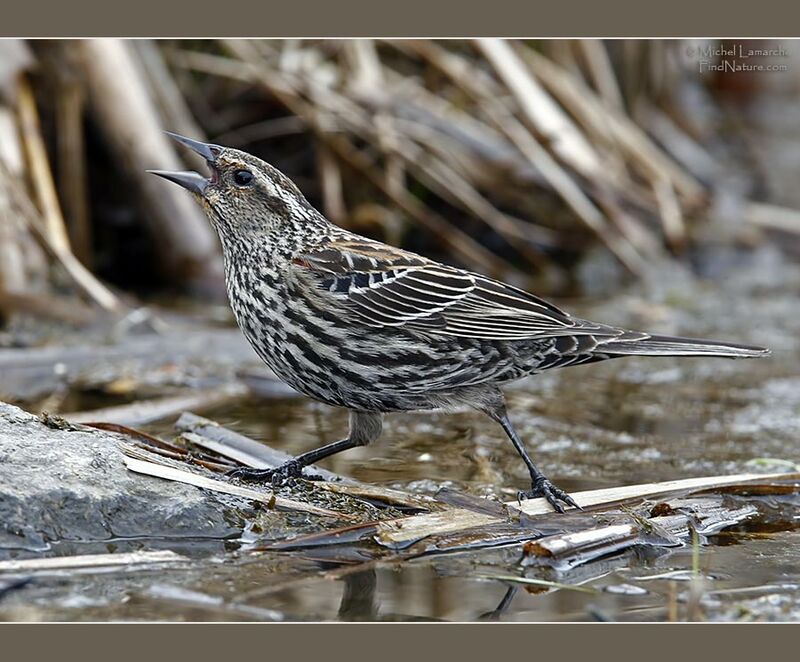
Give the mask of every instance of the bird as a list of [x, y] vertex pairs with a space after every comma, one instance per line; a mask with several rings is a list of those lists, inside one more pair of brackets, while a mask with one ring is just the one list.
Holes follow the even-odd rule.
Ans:
[[531, 489], [519, 492], [519, 499], [542, 497], [558, 512], [580, 507], [571, 496], [551, 482], [534, 462], [509, 418], [502, 387], [512, 381], [547, 370], [629, 356], [666, 356], [752, 358], [770, 354], [765, 348], [728, 342], [657, 335], [577, 318], [536, 295], [479, 273], [446, 264], [358, 235], [336, 225], [314, 208], [288, 176], [263, 160], [244, 151], [203, 142], [168, 132], [169, 136], [205, 159], [211, 176], [189, 171], [148, 171], [188, 190], [197, 199], [218, 235], [222, 250], [226, 288], [237, 324], [257, 354], [278, 377], [299, 392], [318, 401], [349, 410], [349, 432], [345, 438], [301, 454], [278, 467], [264, 470], [241, 468], [228, 473], [234, 478], [277, 486], [302, 475], [304, 468], [339, 452], [372, 443], [380, 436], [385, 413], [470, 407], [489, 416], [502, 428], [528, 469]]

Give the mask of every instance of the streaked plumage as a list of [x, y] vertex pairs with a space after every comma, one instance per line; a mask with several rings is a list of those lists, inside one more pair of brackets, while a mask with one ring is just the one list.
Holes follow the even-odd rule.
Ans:
[[157, 173], [195, 192], [221, 238], [229, 299], [240, 327], [260, 357], [283, 381], [312, 398], [352, 410], [349, 438], [298, 457], [291, 465], [272, 472], [240, 472], [243, 477], [269, 479], [299, 473], [303, 467], [340, 450], [371, 442], [379, 435], [382, 412], [419, 410], [467, 404], [487, 413], [501, 424], [530, 469], [533, 489], [522, 496], [543, 495], [560, 511], [562, 502], [575, 505], [568, 495], [553, 486], [531, 462], [508, 419], [499, 385], [547, 369], [630, 355], [756, 357], [768, 352], [761, 348], [709, 341], [657, 336], [578, 319], [532, 294], [479, 274], [441, 264], [415, 254], [361, 237], [331, 224], [308, 203], [291, 180], [261, 160], [243, 152], [175, 137], [205, 157], [214, 173], [209, 181], [194, 173]]

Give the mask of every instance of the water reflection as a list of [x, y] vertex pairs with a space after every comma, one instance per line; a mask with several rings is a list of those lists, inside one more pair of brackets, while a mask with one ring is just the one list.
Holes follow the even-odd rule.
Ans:
[[378, 612], [378, 606], [376, 602], [377, 573], [373, 567], [362, 571], [348, 574], [343, 578], [344, 588], [337, 616], [339, 620], [348, 621], [372, 621], [377, 620]]

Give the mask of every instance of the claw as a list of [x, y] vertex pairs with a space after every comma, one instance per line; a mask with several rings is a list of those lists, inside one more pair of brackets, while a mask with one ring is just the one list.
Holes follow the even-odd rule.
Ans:
[[274, 472], [272, 469], [262, 470], [244, 467], [240, 467], [228, 471], [224, 473], [225, 477], [245, 480], [255, 482], [267, 482], [271, 480], [271, 477]]
[[278, 467], [270, 469], [256, 469], [245, 467], [236, 468], [225, 473], [225, 477], [234, 478], [251, 482], [270, 483], [276, 488], [288, 483], [293, 478], [299, 477], [302, 473], [302, 469], [296, 461], [289, 461]]
[[568, 493], [553, 485], [547, 478], [541, 478], [534, 481], [531, 490], [518, 492], [518, 500], [541, 497], [545, 498], [555, 511], [562, 513], [566, 511], [561, 502], [582, 511], [582, 509]]

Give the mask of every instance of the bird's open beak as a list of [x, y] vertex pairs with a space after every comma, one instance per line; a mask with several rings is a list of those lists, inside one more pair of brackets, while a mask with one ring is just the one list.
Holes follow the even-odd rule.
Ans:
[[209, 185], [214, 181], [216, 174], [214, 166], [217, 157], [223, 148], [219, 146], [198, 141], [169, 132], [165, 132], [173, 139], [189, 148], [204, 158], [214, 174], [210, 180], [195, 171], [172, 171], [150, 170], [146, 171], [178, 184], [191, 192], [202, 196]]
[[218, 155], [223, 148], [217, 145], [200, 142], [171, 132], [164, 132], [169, 136], [178, 142], [189, 148], [204, 158], [210, 165], [214, 163]]
[[205, 192], [207, 186], [211, 183], [209, 179], [198, 173], [193, 171], [171, 171], [147, 170], [147, 172], [158, 176], [173, 182], [192, 192], [202, 196]]

